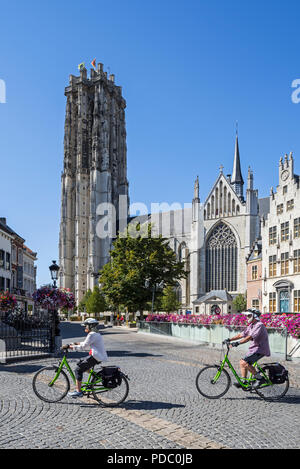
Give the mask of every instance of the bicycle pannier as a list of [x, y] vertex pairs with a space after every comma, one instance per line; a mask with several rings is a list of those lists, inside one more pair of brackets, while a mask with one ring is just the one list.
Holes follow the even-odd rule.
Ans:
[[267, 370], [269, 377], [270, 381], [274, 384], [281, 384], [285, 382], [288, 378], [288, 371], [285, 367], [278, 363], [273, 363], [265, 366], [264, 369]]
[[122, 380], [120, 368], [119, 368], [115, 366], [106, 366], [108, 367], [103, 367], [100, 373], [104, 387], [112, 389], [115, 388], [121, 384]]

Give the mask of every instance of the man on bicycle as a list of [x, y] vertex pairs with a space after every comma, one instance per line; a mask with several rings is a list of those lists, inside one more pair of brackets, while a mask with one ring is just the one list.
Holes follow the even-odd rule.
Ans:
[[85, 322], [81, 325], [85, 327], [85, 332], [88, 334], [86, 338], [83, 342], [79, 343], [70, 344], [70, 349], [77, 351], [89, 350], [90, 351], [88, 356], [78, 362], [75, 370], [76, 382], [76, 390], [72, 392], [68, 393], [68, 396], [73, 398], [82, 397], [83, 393], [81, 392], [81, 388], [83, 373], [87, 371], [91, 368], [103, 361], [107, 361], [108, 357], [106, 351], [104, 347], [103, 339], [101, 335], [98, 331], [99, 322], [93, 318], [89, 318], [84, 321]]
[[[256, 381], [252, 387], [259, 387], [262, 383], [264, 379], [256, 370], [253, 365], [256, 362], [264, 356], [270, 356], [270, 352], [267, 328], [260, 320], [261, 313], [254, 309], [250, 309], [246, 312], [248, 319], [248, 327], [241, 333], [228, 340], [234, 341], [241, 339], [239, 342], [233, 342], [231, 346], [236, 346], [251, 341], [251, 344], [245, 357], [240, 360], [241, 375], [246, 383], [247, 371], [251, 372]], [[242, 386], [238, 383], [233, 383], [237, 388]]]

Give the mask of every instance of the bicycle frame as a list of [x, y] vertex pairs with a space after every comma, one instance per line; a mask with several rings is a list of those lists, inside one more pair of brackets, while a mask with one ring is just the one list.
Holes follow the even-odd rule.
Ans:
[[[64, 367], [66, 368], [75, 386], [76, 384], [76, 378], [72, 369], [68, 362], [65, 354], [58, 366], [55, 377], [53, 379], [49, 384], [49, 387], [53, 386], [53, 385], [58, 378], [61, 372]], [[105, 388], [102, 383], [102, 379], [95, 373], [93, 368], [89, 369], [89, 373], [87, 381], [83, 382], [81, 387], [81, 391], [84, 392], [90, 392], [90, 386], [92, 377], [94, 376], [98, 377], [99, 381], [99, 387], [97, 387], [98, 392], [99, 391], [105, 391], [109, 388]]]
[[[223, 360], [213, 380], [214, 384], [218, 380], [221, 374], [221, 373], [225, 366], [227, 364], [236, 379], [241, 386], [242, 388], [247, 389], [250, 387], [252, 382], [256, 381], [251, 372], [249, 378], [243, 378], [238, 375], [235, 369], [229, 359], [228, 356], [229, 349], [227, 349], [227, 354], [226, 352]], [[272, 383], [269, 379], [268, 377], [263, 371], [256, 361], [253, 365], [253, 367], [257, 367], [263, 376], [265, 380], [265, 384], [264, 382], [260, 387], [264, 387], [272, 385]]]

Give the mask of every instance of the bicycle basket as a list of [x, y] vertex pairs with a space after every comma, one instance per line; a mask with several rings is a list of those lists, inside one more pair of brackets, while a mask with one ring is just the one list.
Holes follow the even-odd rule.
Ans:
[[108, 367], [103, 367], [99, 373], [97, 373], [101, 376], [104, 387], [112, 389], [113, 388], [115, 388], [121, 384], [122, 380], [121, 372], [120, 368], [119, 368], [115, 366], [106, 366]]
[[277, 363], [272, 363], [266, 364], [262, 367], [263, 371], [267, 373], [270, 380], [273, 384], [281, 384], [285, 382], [288, 378], [288, 371], [285, 367], [280, 364], [276, 362]]

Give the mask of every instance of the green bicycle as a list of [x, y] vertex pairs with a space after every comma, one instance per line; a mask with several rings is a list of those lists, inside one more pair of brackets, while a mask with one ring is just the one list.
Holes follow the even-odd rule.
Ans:
[[[100, 404], [106, 407], [115, 407], [122, 403], [127, 398], [129, 391], [128, 376], [121, 372], [120, 368], [114, 367], [102, 367], [98, 370], [90, 369], [87, 381], [83, 382], [81, 388], [82, 393], [88, 397], [92, 397]], [[55, 403], [60, 401], [66, 396], [70, 389], [70, 381], [66, 373], [62, 368], [66, 368], [75, 386], [76, 379], [72, 369], [69, 364], [66, 356], [70, 347], [66, 345], [61, 348], [64, 354], [63, 357], [58, 365], [54, 365], [46, 366], [37, 371], [33, 378], [32, 386], [37, 397], [46, 402], [51, 403]], [[115, 374], [110, 376], [107, 371], [115, 371]]]
[[250, 374], [248, 379], [245, 380], [239, 376], [228, 358], [230, 348], [228, 339], [222, 343], [227, 346], [227, 351], [221, 364], [219, 365], [206, 366], [199, 372], [196, 378], [196, 386], [199, 393], [203, 396], [210, 399], [216, 399], [220, 398], [226, 394], [231, 384], [231, 379], [229, 374], [225, 367], [227, 365], [240, 385], [243, 391], [255, 391], [259, 396], [265, 400], [271, 401], [280, 399], [286, 394], [289, 388], [289, 380], [287, 375], [282, 383], [275, 383], [271, 381], [269, 372], [270, 366], [275, 364], [262, 364], [261, 366], [256, 363], [252, 366], [256, 367], [264, 378], [264, 380], [258, 388], [251, 386], [257, 380]]

